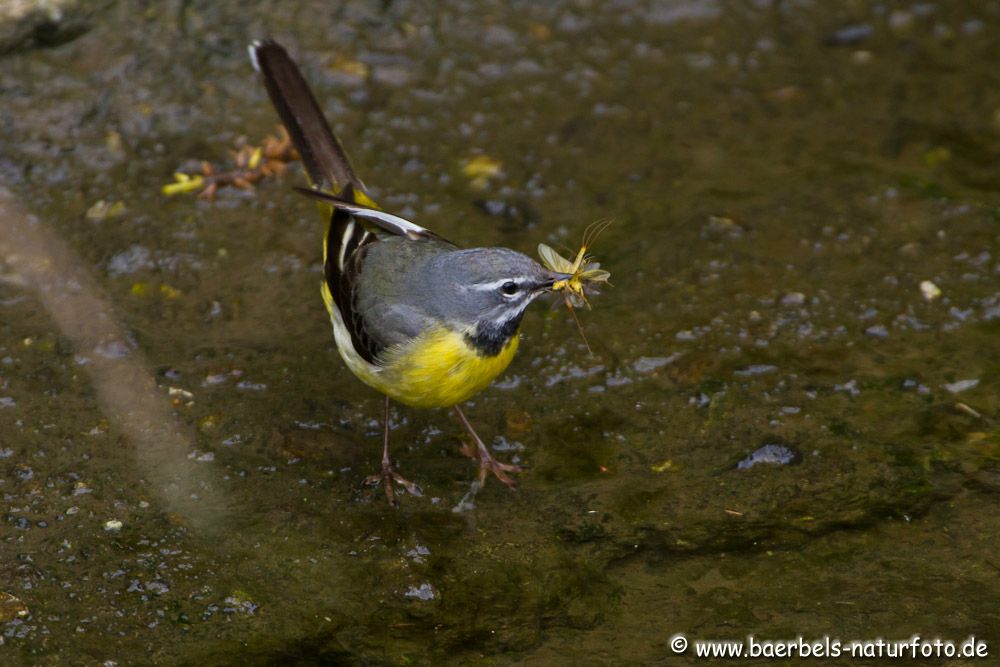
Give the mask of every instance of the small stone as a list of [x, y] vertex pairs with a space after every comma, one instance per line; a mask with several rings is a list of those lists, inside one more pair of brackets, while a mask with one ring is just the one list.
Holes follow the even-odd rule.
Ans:
[[735, 370], [733, 374], [739, 377], [748, 377], [773, 373], [778, 370], [777, 366], [766, 364], [752, 364]]
[[887, 327], [883, 325], [873, 325], [865, 328], [865, 334], [876, 338], [883, 339], [887, 338], [889, 334]]
[[112, 275], [117, 276], [125, 274], [131, 274], [154, 267], [153, 266], [152, 252], [147, 248], [137, 244], [131, 246], [127, 249], [113, 256], [108, 263], [108, 270]]
[[30, 613], [26, 604], [18, 598], [11, 594], [4, 592], [0, 592], [0, 623], [4, 623], [16, 619], [27, 617]]
[[122, 521], [116, 519], [112, 519], [105, 522], [103, 526], [104, 530], [108, 532], [118, 532], [122, 529], [123, 525]]
[[800, 462], [802, 457], [800, 453], [784, 445], [776, 444], [765, 444], [737, 463], [737, 469], [748, 469], [756, 465], [764, 463], [776, 465], [787, 465]]
[[784, 306], [800, 306], [804, 304], [806, 299], [805, 295], [800, 292], [792, 292], [783, 296], [780, 303]]
[[873, 58], [873, 52], [866, 50], [857, 50], [850, 55], [853, 63], [860, 65], [868, 64]]
[[955, 394], [963, 392], [976, 387], [979, 383], [979, 379], [967, 379], [941, 385], [949, 392]]
[[636, 372], [642, 374], [647, 374], [670, 364], [680, 357], [681, 353], [675, 353], [665, 357], [640, 357], [633, 363], [633, 367]]
[[909, 29], [913, 25], [914, 19], [914, 15], [906, 11], [898, 10], [892, 12], [889, 16], [888, 21], [889, 27], [895, 31], [901, 31]]
[[923, 297], [928, 301], [932, 301], [938, 298], [942, 295], [942, 291], [936, 284], [929, 280], [923, 280], [919, 286]]
[[418, 587], [411, 586], [405, 593], [405, 597], [415, 598], [420, 600], [427, 601], [434, 599], [436, 596], [436, 592], [433, 586], [427, 583], [423, 583]]
[[826, 39], [827, 46], [846, 46], [855, 45], [865, 41], [873, 35], [874, 31], [873, 27], [868, 24], [856, 24], [846, 26], [836, 31]]

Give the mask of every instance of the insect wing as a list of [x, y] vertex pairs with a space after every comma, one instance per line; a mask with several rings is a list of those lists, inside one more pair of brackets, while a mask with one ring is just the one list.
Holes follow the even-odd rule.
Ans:
[[568, 260], [562, 256], [549, 246], [543, 243], [539, 243], [538, 248], [538, 254], [547, 268], [558, 273], [572, 273], [574, 269], [574, 265]]

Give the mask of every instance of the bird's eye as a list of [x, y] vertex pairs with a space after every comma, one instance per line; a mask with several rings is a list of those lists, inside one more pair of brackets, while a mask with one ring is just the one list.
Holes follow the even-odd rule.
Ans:
[[512, 281], [507, 281], [501, 286], [501, 290], [504, 295], [512, 296], [517, 293], [518, 289], [518, 284]]

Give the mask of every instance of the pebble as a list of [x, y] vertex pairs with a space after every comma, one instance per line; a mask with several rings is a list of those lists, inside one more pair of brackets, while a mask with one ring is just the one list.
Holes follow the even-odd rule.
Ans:
[[427, 583], [423, 583], [418, 587], [411, 586], [405, 593], [406, 597], [414, 598], [425, 601], [431, 600], [436, 597], [436, 592], [433, 586]]
[[928, 301], [932, 301], [938, 298], [942, 295], [942, 291], [936, 284], [929, 280], [924, 280], [919, 284], [920, 290], [924, 298]]
[[636, 372], [642, 374], [650, 373], [660, 368], [670, 364], [680, 357], [680, 353], [675, 353], [665, 357], [640, 357], [633, 362], [633, 367]]
[[777, 366], [766, 364], [752, 364], [735, 370], [733, 374], [739, 377], [748, 377], [773, 373], [778, 370]]
[[979, 379], [967, 379], [941, 385], [949, 392], [955, 394], [963, 392], [976, 387], [979, 383]]
[[737, 463], [737, 469], [748, 469], [758, 464], [767, 463], [767, 464], [786, 465], [797, 463], [801, 461], [801, 455], [796, 451], [786, 446], [777, 444], [765, 444]]
[[5, 622], [26, 617], [31, 613], [26, 604], [18, 598], [11, 594], [4, 592], [0, 592], [0, 622]]

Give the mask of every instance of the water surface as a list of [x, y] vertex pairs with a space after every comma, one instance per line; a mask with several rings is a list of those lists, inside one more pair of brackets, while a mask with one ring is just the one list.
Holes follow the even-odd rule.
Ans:
[[[487, 664], [650, 663], [670, 659], [669, 637], [726, 638], [977, 636], [1000, 642], [997, 581], [998, 395], [1000, 112], [993, 39], [1000, 22], [998, 3], [622, 2], [549, 3], [267, 2], [112, 5], [70, 44], [5, 55], [0, 73], [0, 180], [8, 189], [0, 291], [0, 588], [29, 610], [0, 617], [5, 664], [272, 664]], [[389, 509], [381, 493], [358, 487], [379, 461], [381, 399], [341, 366], [319, 296], [321, 225], [311, 204], [290, 190], [303, 180], [297, 169], [250, 192], [223, 189], [213, 202], [159, 194], [173, 173], [226, 162], [231, 147], [273, 133], [277, 120], [244, 55], [247, 41], [269, 34], [295, 53], [377, 201], [462, 245], [503, 245], [533, 254], [538, 241], [571, 250], [594, 219], [616, 219], [594, 249], [616, 284], [581, 316], [595, 352], [589, 355], [565, 310], [535, 306], [526, 319], [520, 355], [500, 382], [468, 404], [467, 413], [500, 457], [527, 465], [516, 494], [491, 481], [469, 511], [453, 512], [476, 473], [459, 451], [463, 430], [446, 411], [393, 411], [394, 459], [427, 493]], [[480, 189], [462, 171], [480, 154], [502, 166]], [[24, 276], [53, 281], [48, 296]]]

